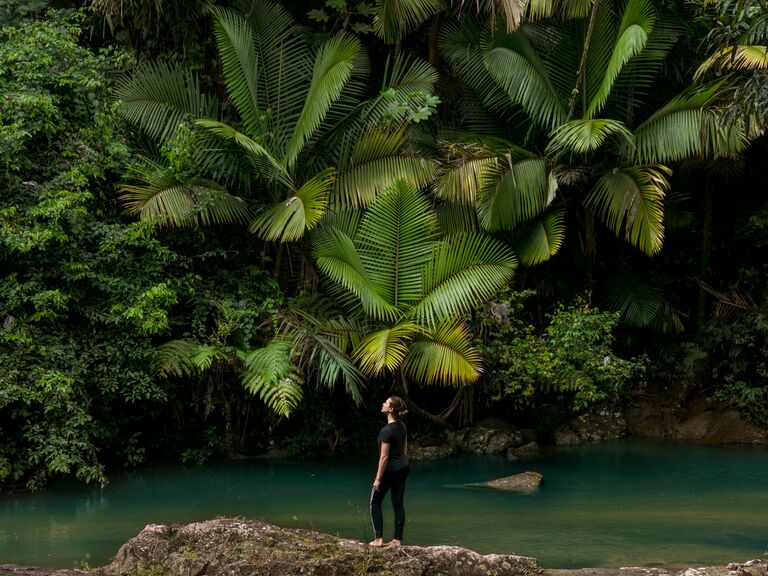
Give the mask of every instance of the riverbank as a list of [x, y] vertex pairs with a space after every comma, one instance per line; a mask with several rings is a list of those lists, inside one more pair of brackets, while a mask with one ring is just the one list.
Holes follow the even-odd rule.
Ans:
[[479, 554], [471, 550], [455, 546], [404, 546], [400, 548], [373, 549], [362, 542], [310, 530], [283, 528], [260, 521], [234, 518], [218, 519], [175, 526], [151, 524], [122, 546], [110, 564], [96, 568], [84, 566], [82, 570], [63, 569], [57, 570], [11, 565], [0, 565], [0, 576], [173, 576], [284, 576], [296, 574], [311, 576], [357, 576], [368, 575], [411, 576], [663, 576], [768, 576], [768, 561], [758, 560], [717, 566], [691, 567], [678, 571], [644, 567], [560, 569], [541, 568], [535, 558], [508, 554]]

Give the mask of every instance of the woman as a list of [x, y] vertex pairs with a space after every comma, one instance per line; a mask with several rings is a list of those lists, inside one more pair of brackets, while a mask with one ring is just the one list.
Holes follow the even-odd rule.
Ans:
[[407, 413], [405, 402], [397, 396], [392, 396], [383, 403], [381, 410], [387, 417], [387, 425], [382, 428], [378, 436], [379, 452], [379, 460], [370, 500], [370, 510], [375, 539], [368, 545], [375, 547], [384, 547], [383, 531], [382, 502], [387, 493], [391, 489], [391, 499], [394, 511], [394, 538], [387, 546], [401, 546], [405, 522], [404, 495], [406, 482], [410, 469], [407, 453], [407, 429], [401, 418]]

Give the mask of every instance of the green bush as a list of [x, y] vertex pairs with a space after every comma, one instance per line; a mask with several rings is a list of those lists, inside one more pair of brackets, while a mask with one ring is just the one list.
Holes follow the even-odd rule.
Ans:
[[532, 325], [521, 320], [522, 300], [527, 294], [516, 294], [508, 301], [494, 306], [485, 323], [485, 333], [482, 344], [489, 365], [483, 381], [493, 400], [509, 399], [516, 408], [539, 407], [553, 399], [563, 407], [578, 412], [606, 399], [621, 400], [642, 382], [647, 362], [645, 358], [623, 359], [612, 348], [614, 331], [619, 321], [620, 313], [603, 312], [585, 305], [556, 308], [545, 331], [539, 334]]

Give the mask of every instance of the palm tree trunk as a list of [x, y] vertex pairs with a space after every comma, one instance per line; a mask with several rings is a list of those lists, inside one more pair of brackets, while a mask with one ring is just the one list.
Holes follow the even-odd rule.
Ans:
[[428, 43], [428, 62], [438, 69], [439, 63], [438, 40], [440, 25], [441, 13], [437, 13], [431, 19]]
[[577, 74], [576, 83], [571, 95], [567, 120], [572, 120], [575, 113], [579, 92], [581, 92], [584, 110], [586, 107], [586, 95], [583, 86], [585, 83], [585, 76], [587, 59], [596, 17], [599, 0], [592, 0], [592, 6], [590, 18], [585, 39], [579, 67]]

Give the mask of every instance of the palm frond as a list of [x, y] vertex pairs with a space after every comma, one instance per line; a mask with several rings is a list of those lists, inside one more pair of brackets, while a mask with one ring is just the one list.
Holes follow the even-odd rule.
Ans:
[[535, 157], [514, 162], [508, 159], [506, 166], [501, 159], [497, 164], [495, 177], [480, 191], [477, 202], [478, 219], [484, 229], [491, 231], [512, 230], [519, 224], [532, 219], [545, 210], [554, 199], [557, 188], [557, 180], [548, 170], [546, 158]]
[[297, 366], [291, 360], [291, 355], [293, 344], [290, 340], [280, 339], [274, 339], [266, 346], [241, 355], [245, 369], [242, 378], [243, 386], [251, 393], [258, 396], [270, 409], [281, 416], [288, 417], [293, 413], [301, 401], [303, 394], [302, 379]]
[[353, 294], [360, 302], [365, 312], [374, 318], [384, 320], [392, 319], [396, 316], [397, 310], [392, 304], [378, 293], [377, 288], [371, 280], [352, 239], [341, 231], [332, 227], [320, 226], [312, 236], [312, 251], [319, 270], [334, 282]]
[[248, 20], [254, 39], [254, 49], [259, 71], [259, 101], [264, 111], [268, 131], [263, 142], [276, 158], [282, 158], [288, 142], [292, 138], [306, 98], [307, 88], [312, 77], [312, 57], [306, 32], [296, 23], [285, 7], [270, 0], [240, 0], [235, 3]]
[[452, 320], [440, 324], [425, 334], [417, 336], [403, 362], [403, 371], [410, 379], [430, 385], [452, 386], [456, 387], [475, 382], [482, 372], [482, 360], [479, 352], [472, 344], [472, 332], [465, 323]]
[[458, 159], [450, 163], [448, 171], [444, 172], [436, 182], [435, 191], [438, 197], [452, 203], [475, 206], [480, 192], [498, 173], [499, 158], [492, 153], [485, 157], [471, 157]]
[[383, 89], [393, 88], [398, 91], [405, 94], [416, 92], [433, 93], [439, 78], [439, 73], [429, 62], [414, 57], [404, 52], [399, 52], [391, 62], [389, 56], [386, 62], [382, 85]]
[[435, 247], [431, 258], [423, 273], [423, 298], [414, 308], [411, 314], [417, 321], [429, 326], [435, 326], [444, 319], [458, 316], [467, 312], [494, 295], [512, 279], [517, 265], [517, 259], [507, 246], [496, 240], [481, 234], [468, 233], [448, 236]]
[[252, 224], [250, 229], [264, 239], [270, 241], [288, 242], [299, 240], [304, 236], [305, 232], [314, 228], [323, 216], [328, 206], [329, 197], [336, 180], [335, 168], [328, 168], [306, 182], [287, 200], [276, 205], [259, 215]]
[[322, 331], [313, 336], [319, 350], [319, 355], [317, 367], [318, 382], [331, 389], [339, 379], [343, 380], [346, 391], [357, 405], [361, 404], [363, 400], [362, 391], [364, 387], [364, 377], [348, 356], [346, 352], [349, 346], [353, 347], [361, 340], [362, 328], [349, 319], [332, 319], [325, 322], [322, 327]]
[[403, 129], [390, 131], [378, 129], [372, 129], [365, 132], [359, 139], [348, 162], [341, 163], [343, 172], [339, 176], [338, 193], [347, 206], [362, 207], [370, 206], [384, 189], [390, 187], [398, 180], [404, 180], [419, 189], [433, 179], [437, 169], [437, 162], [414, 154], [405, 150], [407, 132]]
[[635, 129], [636, 157], [639, 163], [671, 162], [694, 156], [711, 158], [731, 156], [743, 151], [746, 146], [746, 136], [741, 126], [732, 122], [725, 121], [723, 115], [716, 110], [715, 105], [721, 93], [722, 82], [707, 87], [690, 89], [677, 96]]
[[586, 118], [591, 118], [602, 109], [619, 74], [630, 59], [640, 54], [645, 47], [655, 22], [656, 16], [655, 9], [649, 0], [629, 0], [625, 8], [619, 31], [619, 35], [615, 45], [603, 79], [597, 92], [591, 100], [586, 113]]
[[601, 177], [588, 196], [586, 204], [595, 209], [601, 220], [619, 237], [623, 231], [625, 240], [647, 255], [654, 255], [662, 249], [664, 235], [664, 197], [669, 187], [667, 178], [672, 173], [668, 168], [658, 165], [651, 165], [617, 169]]
[[399, 309], [418, 300], [422, 295], [421, 273], [431, 254], [433, 235], [436, 229], [436, 219], [427, 198], [421, 194], [411, 185], [403, 181], [398, 181], [384, 192], [363, 219], [356, 238], [361, 260], [371, 281], [378, 294], [394, 307]]
[[354, 360], [359, 364], [361, 370], [367, 374], [378, 375], [386, 371], [394, 372], [402, 363], [408, 353], [410, 343], [421, 330], [414, 322], [401, 322], [392, 327], [385, 328], [371, 333], [356, 347], [353, 353]]
[[684, 329], [680, 315], [666, 299], [663, 290], [652, 282], [644, 275], [627, 273], [614, 274], [606, 281], [607, 291], [606, 296], [610, 309], [622, 312], [622, 322], [631, 327], [655, 329], [665, 333], [679, 333]]
[[360, 43], [357, 38], [345, 35], [339, 35], [329, 40], [321, 46], [315, 61], [313, 75], [300, 116], [292, 136], [286, 147], [284, 165], [291, 168], [294, 164], [299, 153], [307, 140], [317, 128], [333, 102], [341, 95], [344, 86], [351, 76], [353, 63], [360, 49]]
[[523, 264], [529, 266], [534, 266], [548, 260], [558, 252], [564, 242], [566, 229], [564, 209], [550, 210], [521, 229], [514, 246]]
[[218, 137], [232, 142], [251, 156], [255, 163], [261, 166], [267, 165], [268, 167], [261, 176], [268, 180], [278, 180], [286, 184], [290, 183], [290, 178], [285, 169], [272, 155], [270, 151], [265, 148], [258, 142], [227, 124], [218, 121], [202, 119], [195, 122], [195, 125], [214, 134]]
[[505, 45], [492, 48], [485, 56], [485, 62], [488, 72], [507, 94], [511, 102], [522, 106], [531, 118], [551, 129], [564, 122], [568, 114], [549, 80], [544, 66], [522, 32], [518, 31], [506, 37]]
[[[474, 4], [476, 9], [475, 11], [478, 16], [484, 14], [486, 15], [492, 26], [496, 26], [499, 20], [503, 20], [505, 24], [504, 28], [508, 33], [516, 30], [520, 24], [527, 9], [529, 4], [527, 0], [476, 0], [467, 4]], [[465, 4], [465, 0], [459, 0], [459, 14], [462, 18], [462, 11]]]
[[608, 137], [615, 136], [622, 140], [625, 148], [634, 149], [634, 138], [631, 132], [619, 121], [608, 119], [577, 119], [560, 125], [548, 135], [550, 140], [547, 149], [548, 154], [558, 155], [562, 153], [570, 152], [582, 154], [595, 151], [602, 146]]
[[224, 73], [224, 81], [230, 98], [244, 123], [247, 133], [252, 135], [265, 133], [262, 107], [259, 100], [259, 65], [254, 48], [254, 40], [251, 28], [243, 16], [233, 11], [213, 5], [210, 10], [213, 16], [214, 30]]
[[154, 139], [164, 141], [171, 139], [176, 133], [180, 124], [198, 118], [215, 118], [218, 110], [218, 102], [216, 98], [202, 93], [198, 77], [188, 70], [173, 67], [166, 63], [161, 62], [143, 64], [131, 75], [119, 81], [115, 89], [115, 96], [120, 101], [119, 112], [130, 122], [138, 126]]
[[249, 219], [249, 213], [245, 204], [241, 199], [228, 193], [214, 182], [201, 179], [181, 181], [164, 167], [148, 160], [132, 167], [129, 176], [140, 183], [123, 185], [121, 197], [129, 211], [161, 226], [181, 227], [207, 225], [223, 223], [241, 223]]
[[438, 207], [438, 216], [439, 228], [442, 234], [469, 232], [477, 231], [479, 227], [474, 206], [464, 204], [450, 203], [445, 203]]
[[521, 160], [535, 158], [533, 154], [506, 141], [498, 138], [480, 137], [474, 134], [470, 135], [458, 132], [450, 132], [443, 135], [440, 145], [448, 160], [445, 168], [435, 182], [435, 192], [438, 197], [450, 202], [475, 205], [481, 190], [498, 178], [500, 164], [516, 163]]
[[[502, 87], [491, 75], [486, 65], [484, 46], [489, 42], [487, 28], [475, 18], [466, 17], [456, 23], [448, 22], [443, 25], [440, 34], [438, 45], [442, 56], [449, 65], [450, 69], [470, 88], [472, 95], [488, 109], [498, 112], [508, 112], [510, 101], [508, 94]], [[473, 114], [477, 115], [480, 106], [471, 106], [475, 102], [470, 102], [464, 116]]]
[[592, 0], [565, 0], [560, 10], [566, 19], [583, 19], [589, 16], [590, 10], [592, 6]]
[[327, 303], [321, 299], [313, 298], [311, 313], [303, 307], [293, 308], [293, 313], [284, 318], [278, 332], [294, 342], [293, 352], [299, 359], [299, 364], [307, 374], [315, 373], [318, 384], [332, 390], [342, 380], [347, 393], [358, 406], [363, 400], [362, 391], [365, 386], [365, 378], [350, 358], [351, 351], [361, 340], [365, 327], [352, 318], [329, 318], [325, 317]]
[[527, 7], [527, 15], [529, 20], [534, 21], [551, 18], [553, 16], [555, 8], [555, 4], [554, 0], [528, 0]]
[[375, 33], [387, 43], [394, 43], [400, 40], [433, 15], [438, 13], [442, 8], [441, 2], [437, 0], [377, 0], [374, 9], [373, 29]]
[[629, 125], [635, 123], [633, 119], [636, 111], [641, 109], [658, 84], [660, 74], [669, 61], [669, 53], [676, 46], [681, 35], [686, 34], [688, 25], [681, 16], [659, 7], [665, 12], [659, 14], [642, 52], [630, 59], [624, 67], [614, 83], [609, 98], [601, 115], [623, 119]]
[[698, 68], [694, 76], [694, 80], [698, 81], [715, 68], [719, 70], [728, 71], [757, 70], [768, 70], [768, 46], [738, 45], [728, 46], [718, 51], [705, 60]]

